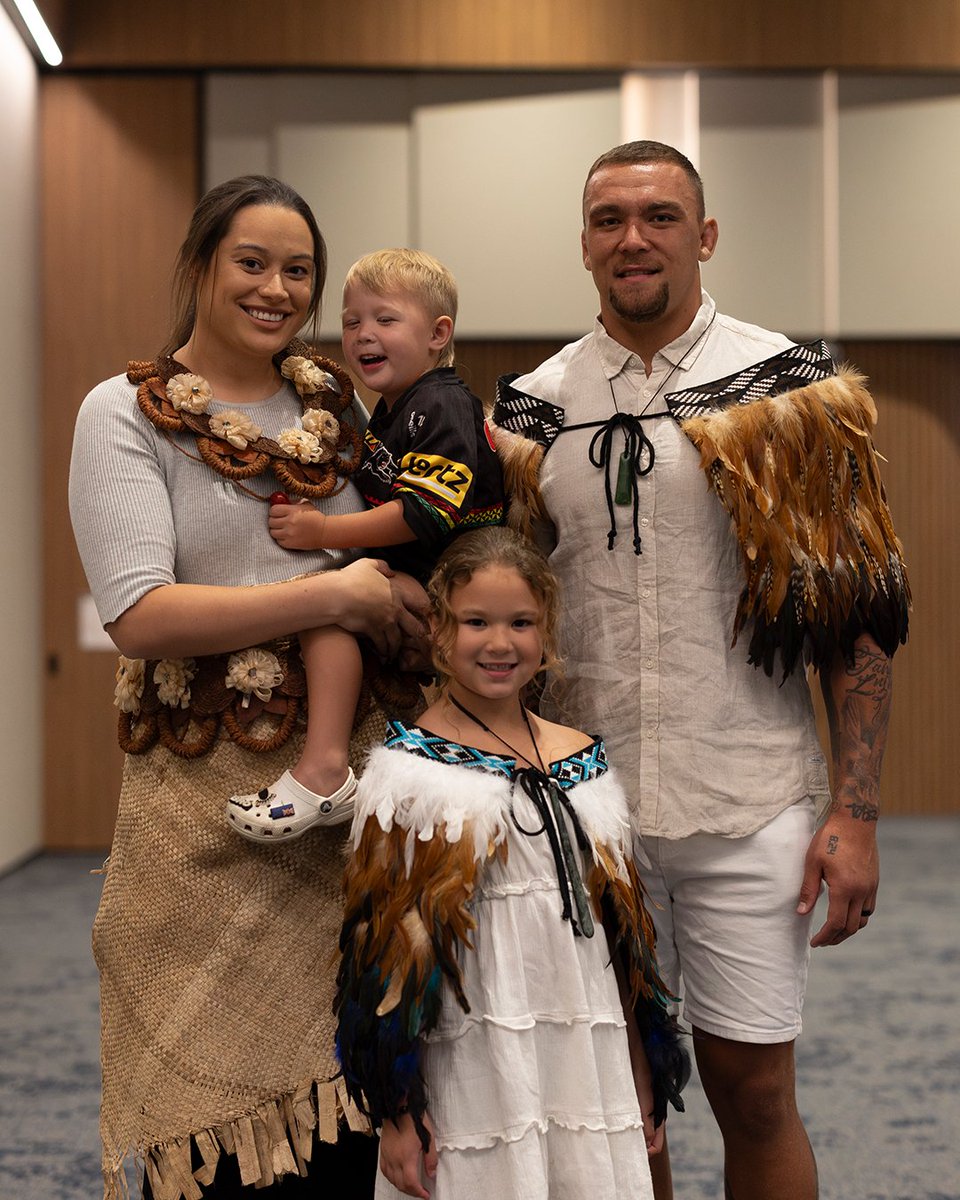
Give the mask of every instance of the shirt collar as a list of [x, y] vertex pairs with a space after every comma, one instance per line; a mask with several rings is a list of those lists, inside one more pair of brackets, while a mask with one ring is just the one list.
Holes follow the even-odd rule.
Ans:
[[[706, 291], [701, 290], [701, 306], [687, 330], [677, 338], [659, 351], [654, 359], [654, 370], [656, 370], [656, 358], [662, 356], [670, 367], [688, 369], [696, 362], [708, 339], [704, 336], [716, 314], [716, 304]], [[607, 334], [599, 316], [595, 319], [594, 334], [604, 374], [609, 381], [626, 369], [633, 368], [644, 369], [640, 357]]]

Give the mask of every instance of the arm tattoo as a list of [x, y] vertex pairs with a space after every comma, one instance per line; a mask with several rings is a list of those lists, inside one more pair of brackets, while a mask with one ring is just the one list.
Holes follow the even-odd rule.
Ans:
[[852, 663], [842, 663], [835, 668], [823, 688], [829, 721], [835, 773], [836, 789], [832, 811], [846, 809], [854, 819], [869, 822], [878, 820], [880, 770], [886, 743], [891, 697], [891, 661], [868, 636], [862, 636], [857, 643]]

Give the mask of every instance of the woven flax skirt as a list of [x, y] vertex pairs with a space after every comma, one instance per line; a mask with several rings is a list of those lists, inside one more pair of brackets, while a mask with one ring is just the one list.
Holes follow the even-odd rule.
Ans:
[[[335, 1141], [340, 1117], [353, 1129], [365, 1126], [334, 1080], [332, 1000], [341, 912], [340, 882], [349, 825], [314, 831], [279, 846], [250, 843], [229, 829], [223, 811], [228, 794], [256, 791], [296, 760], [303, 733], [279, 750], [253, 754], [224, 738], [204, 757], [185, 761], [158, 744], [145, 754], [127, 756], [115, 837], [94, 929], [94, 952], [101, 977], [103, 1096], [101, 1116], [105, 1197], [124, 1195], [123, 1161], [131, 1152], [143, 1160], [156, 1200], [198, 1200], [222, 1153], [237, 1154], [243, 1183], [269, 1184], [280, 1174], [303, 1171], [315, 1129], [323, 1141]], [[383, 739], [384, 718], [374, 707], [354, 736], [353, 768], [362, 767], [366, 749]], [[197, 1172], [191, 1171], [191, 1138], [205, 1163]]]

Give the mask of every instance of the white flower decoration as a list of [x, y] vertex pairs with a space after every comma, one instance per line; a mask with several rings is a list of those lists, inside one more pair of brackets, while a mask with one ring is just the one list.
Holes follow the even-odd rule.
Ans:
[[196, 675], [196, 663], [193, 658], [186, 659], [165, 659], [159, 661], [153, 675], [153, 680], [157, 687], [157, 694], [160, 701], [172, 708], [180, 707], [184, 709], [189, 708], [191, 697], [189, 684]]
[[196, 414], [205, 412], [213, 395], [212, 389], [205, 379], [197, 375], [184, 373], [173, 376], [166, 385], [166, 395], [176, 410]]
[[210, 432], [216, 437], [225, 440], [236, 449], [245, 450], [250, 442], [256, 441], [262, 435], [262, 429], [258, 426], [244, 413], [237, 410], [227, 410], [210, 416], [209, 423]]
[[325, 373], [308, 358], [297, 356], [288, 356], [281, 365], [281, 372], [284, 377], [291, 379], [300, 395], [313, 394], [319, 391], [325, 386], [324, 377]]
[[303, 414], [302, 423], [304, 430], [314, 434], [324, 444], [336, 447], [340, 432], [340, 424], [336, 417], [325, 409], [307, 408]]
[[114, 704], [124, 713], [137, 715], [140, 711], [145, 675], [145, 664], [143, 659], [133, 659], [120, 655], [115, 677], [116, 683]]
[[227, 687], [231, 687], [244, 694], [243, 707], [249, 706], [251, 694], [265, 703], [270, 700], [273, 688], [278, 686], [284, 680], [277, 657], [269, 651], [253, 648], [232, 654], [228, 661], [225, 683]]
[[313, 433], [300, 429], [295, 428], [281, 431], [277, 439], [278, 444], [285, 453], [304, 464], [320, 462], [324, 460], [324, 449], [319, 440]]

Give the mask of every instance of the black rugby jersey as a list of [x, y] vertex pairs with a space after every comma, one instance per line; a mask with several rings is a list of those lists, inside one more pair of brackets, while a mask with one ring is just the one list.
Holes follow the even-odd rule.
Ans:
[[373, 507], [395, 499], [403, 503], [403, 517], [418, 540], [374, 551], [394, 569], [405, 571], [425, 581], [447, 543], [460, 532], [503, 523], [505, 505], [502, 473], [480, 402], [450, 367], [440, 367], [421, 376], [388, 410], [382, 398], [378, 401], [365, 433], [363, 451], [355, 481], [366, 502]]

